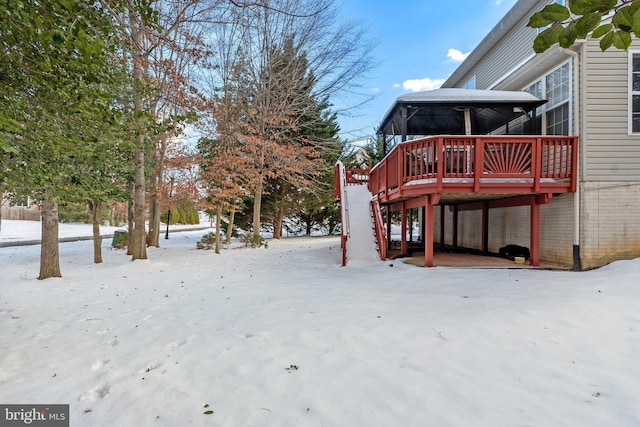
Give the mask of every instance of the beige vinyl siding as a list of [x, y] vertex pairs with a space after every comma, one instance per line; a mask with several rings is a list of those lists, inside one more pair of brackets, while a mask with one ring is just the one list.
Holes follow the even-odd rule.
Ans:
[[515, 7], [527, 8], [523, 18], [508, 32], [499, 39], [491, 39], [491, 34], [475, 49], [482, 49], [483, 44], [491, 43], [490, 51], [481, 57], [469, 58], [477, 62], [459, 79], [447, 81], [444, 87], [463, 87], [469, 80], [475, 76], [475, 89], [489, 89], [528, 58], [534, 54], [533, 47], [533, 42], [538, 33], [537, 29], [533, 29], [527, 26], [530, 16], [543, 8], [547, 4], [556, 2], [552, 0], [547, 0], [520, 4]]
[[483, 60], [476, 69], [475, 73], [476, 77], [476, 87], [479, 89], [488, 89], [493, 85], [534, 53], [532, 46], [536, 34], [535, 30], [525, 26], [526, 22], [524, 22], [515, 28], [514, 32], [510, 33], [504, 38], [500, 42]]
[[[584, 180], [596, 181], [640, 180], [640, 135], [628, 135], [629, 117], [628, 105], [629, 89], [628, 63], [629, 53], [612, 48], [604, 52], [601, 51], [597, 41], [588, 41], [586, 50], [585, 87], [586, 109], [583, 113], [585, 136], [585, 161]], [[637, 41], [629, 50], [640, 49], [640, 45]]]
[[488, 89], [506, 74], [524, 61], [534, 53], [532, 48], [533, 40], [536, 35], [536, 31], [527, 27], [525, 22], [515, 28], [513, 32], [508, 33], [492, 50], [483, 57], [481, 61], [466, 74], [462, 79], [455, 83], [452, 87], [463, 87], [464, 84], [475, 75], [476, 89]]

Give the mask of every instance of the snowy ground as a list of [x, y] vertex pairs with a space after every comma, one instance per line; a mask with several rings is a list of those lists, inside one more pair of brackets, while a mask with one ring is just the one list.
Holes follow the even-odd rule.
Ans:
[[[122, 251], [104, 249], [104, 264], [93, 265], [91, 241], [60, 244], [63, 278], [38, 281], [39, 246], [0, 248], [0, 403], [69, 403], [72, 426], [491, 426], [639, 426], [640, 417], [640, 260], [617, 262], [602, 269], [581, 273], [527, 270], [420, 268], [398, 262], [362, 261], [340, 268], [340, 238], [291, 238], [270, 242], [267, 249], [232, 248], [219, 255], [195, 249], [195, 243], [206, 231], [176, 233], [159, 248], [149, 248], [149, 260], [132, 262]], [[0, 236], [9, 235], [19, 222], [3, 221]]]

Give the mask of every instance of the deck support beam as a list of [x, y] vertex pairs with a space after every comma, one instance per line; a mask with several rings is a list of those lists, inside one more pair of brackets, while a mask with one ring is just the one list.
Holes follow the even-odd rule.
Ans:
[[434, 261], [434, 206], [438, 204], [440, 199], [440, 194], [431, 194], [424, 197], [425, 211], [424, 223], [425, 233], [424, 245], [425, 263], [425, 267], [434, 267]]

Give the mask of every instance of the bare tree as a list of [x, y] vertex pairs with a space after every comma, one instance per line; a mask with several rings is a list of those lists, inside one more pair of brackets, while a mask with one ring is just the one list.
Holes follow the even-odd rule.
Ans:
[[281, 178], [297, 187], [306, 186], [319, 175], [322, 169], [322, 152], [328, 148], [327, 141], [305, 135], [304, 139], [299, 138], [301, 123], [309, 126], [308, 120], [316, 111], [319, 104], [355, 94], [374, 63], [368, 54], [371, 47], [364, 28], [358, 24], [337, 22], [338, 13], [330, 0], [266, 0], [243, 5], [243, 22], [246, 27], [239, 42], [244, 61], [246, 127], [243, 136], [248, 154], [253, 160], [253, 172], [251, 176], [251, 186], [254, 196], [253, 233], [260, 233], [261, 203], [266, 178]]
[[125, 44], [123, 59], [129, 66], [132, 82], [132, 110], [136, 118], [150, 118], [153, 122], [148, 121], [147, 125], [139, 124], [135, 133], [136, 149], [134, 157], [135, 169], [133, 196], [133, 219], [130, 232], [129, 251], [133, 260], [147, 258], [146, 216], [147, 184], [145, 173], [149, 140], [154, 141], [153, 159], [155, 168], [152, 181], [151, 226], [150, 243], [158, 246], [159, 210], [157, 195], [160, 190], [159, 186], [164, 175], [163, 170], [164, 151], [168, 140], [167, 133], [174, 133], [178, 128], [173, 118], [182, 118], [194, 107], [195, 87], [189, 73], [206, 55], [206, 48], [202, 40], [202, 28], [200, 23], [208, 21], [218, 2], [197, 0], [167, 0], [140, 2], [133, 0], [123, 0], [114, 8], [114, 2], [103, 0], [102, 4], [111, 14], [118, 24]]
[[205, 115], [199, 126], [202, 136], [199, 145], [203, 198], [203, 205], [216, 213], [215, 231], [216, 235], [215, 248], [216, 253], [220, 252], [221, 219], [225, 213], [229, 214], [227, 241], [232, 231], [235, 211], [238, 207], [238, 202], [246, 193], [247, 175], [251, 172], [250, 159], [242, 152], [241, 129], [240, 123], [243, 119], [242, 100], [241, 102], [242, 88], [243, 60], [238, 43], [246, 29], [242, 22], [242, 9], [228, 8], [222, 17], [224, 22], [215, 27], [216, 36], [214, 43], [216, 54], [216, 67], [211, 67], [201, 76], [208, 101]]

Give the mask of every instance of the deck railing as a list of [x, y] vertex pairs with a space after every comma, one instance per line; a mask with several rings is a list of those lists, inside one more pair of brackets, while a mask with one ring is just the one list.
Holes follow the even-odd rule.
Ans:
[[369, 188], [373, 195], [377, 195], [381, 201], [388, 201], [396, 198], [441, 192], [464, 193], [482, 192], [495, 193], [513, 193], [574, 192], [576, 183], [577, 149], [578, 138], [571, 136], [438, 136], [404, 142], [398, 145], [377, 165], [370, 171]]
[[387, 232], [386, 227], [383, 221], [380, 205], [377, 198], [371, 199], [371, 207], [373, 218], [376, 241], [380, 258], [384, 261], [386, 260], [387, 238]]

